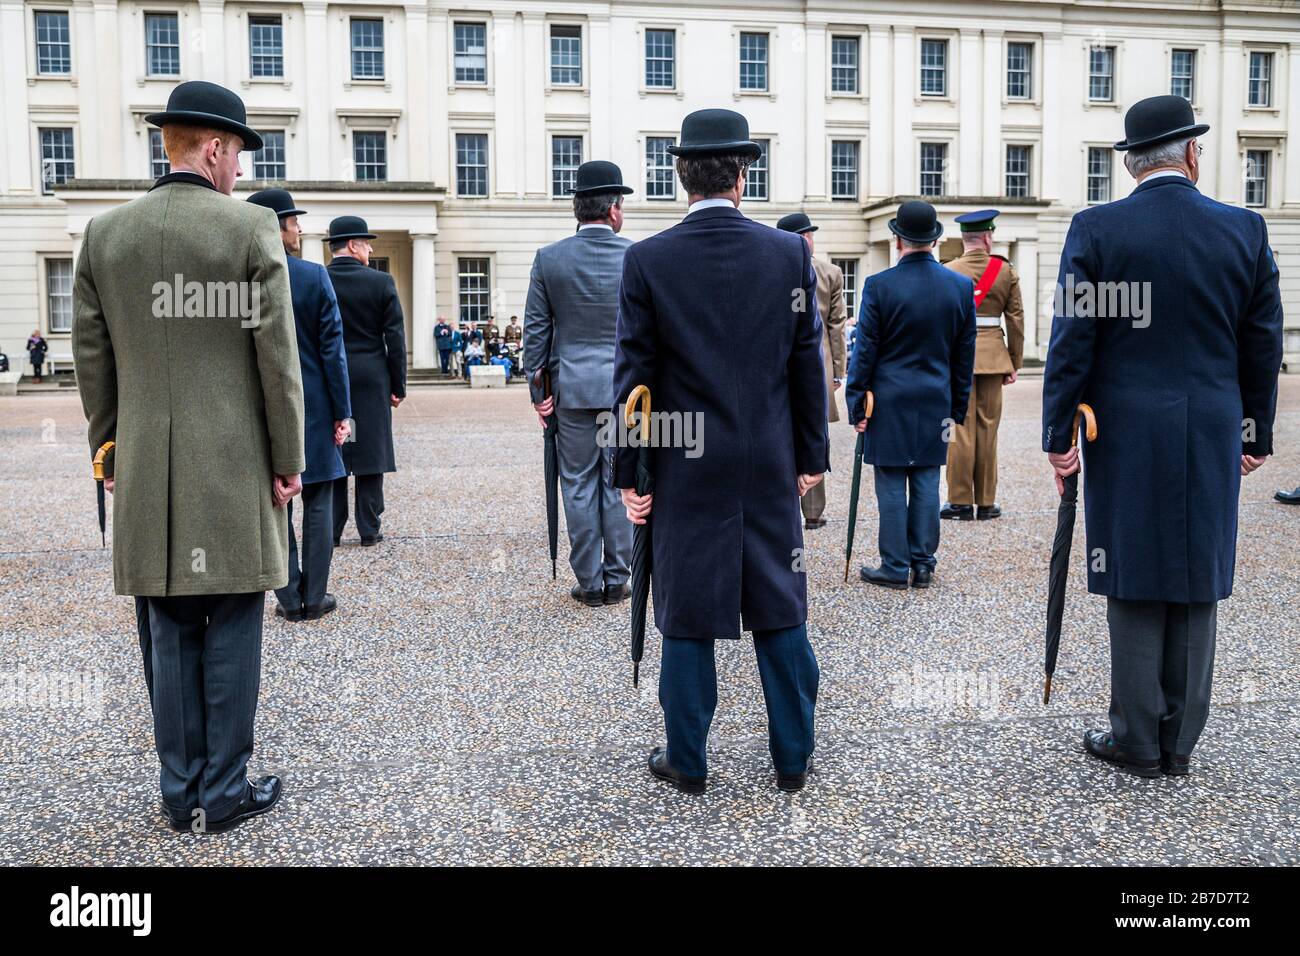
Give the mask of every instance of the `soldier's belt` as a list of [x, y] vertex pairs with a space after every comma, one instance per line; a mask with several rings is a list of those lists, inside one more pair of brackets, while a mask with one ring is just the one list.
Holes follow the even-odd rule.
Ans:
[[987, 317], [977, 316], [977, 328], [997, 328], [1001, 326], [1001, 317]]

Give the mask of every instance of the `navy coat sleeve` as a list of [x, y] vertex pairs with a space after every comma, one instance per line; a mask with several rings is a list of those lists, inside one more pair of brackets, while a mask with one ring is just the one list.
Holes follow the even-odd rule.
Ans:
[[529, 288], [526, 301], [523, 340], [524, 367], [533, 403], [541, 403], [546, 397], [543, 389], [533, 385], [533, 377], [537, 370], [549, 366], [554, 327], [552, 311], [545, 285], [541, 262], [541, 250], [535, 254], [530, 274]]
[[[613, 380], [614, 388], [614, 416], [619, 416], [623, 405], [636, 385], [645, 384], [651, 389], [652, 409], [657, 378], [658, 331], [651, 296], [638, 264], [633, 245], [624, 256], [622, 280], [620, 287]], [[616, 488], [635, 488], [637, 449], [616, 444], [611, 450], [612, 462], [610, 484]]]
[[[1238, 376], [1243, 412], [1243, 434], [1242, 453], [1257, 457], [1272, 454], [1272, 430], [1276, 407], [1279, 371], [1282, 358], [1282, 335], [1283, 315], [1279, 289], [1279, 273], [1268, 243], [1267, 226], [1260, 216], [1262, 238], [1256, 268], [1254, 293], [1237, 330], [1238, 356]], [[1253, 440], [1247, 441], [1247, 429], [1253, 424]]]
[[880, 334], [880, 315], [879, 304], [872, 295], [872, 284], [869, 278], [863, 288], [853, 348], [851, 353], [845, 390], [849, 424], [854, 426], [864, 418], [864, 400], [867, 391], [871, 390], [878, 356], [878, 346]]
[[384, 313], [383, 332], [390, 378], [391, 394], [401, 398], [406, 395], [406, 352], [404, 334], [404, 316], [394, 282], [390, 278], [384, 293]]
[[1056, 288], [1057, 298], [1044, 374], [1043, 395], [1042, 447], [1045, 452], [1064, 453], [1071, 447], [1074, 415], [1086, 389], [1093, 365], [1097, 326], [1095, 318], [1061, 314], [1067, 276], [1073, 276], [1073, 286], [1097, 281], [1090, 234], [1084, 217], [1075, 216], [1068, 231], [1060, 263]]
[[967, 415], [969, 398], [973, 383], [976, 342], [976, 310], [974, 302], [973, 284], [967, 280], [963, 283], [971, 286], [971, 294], [967, 297], [961, 324], [954, 347], [950, 364], [952, 405], [951, 416], [955, 424], [963, 424]]
[[827, 399], [823, 353], [824, 326], [818, 312], [816, 278], [810, 251], [805, 242], [803, 256], [804, 280], [801, 299], [805, 307], [797, 313], [794, 341], [787, 366], [796, 469], [798, 474], [818, 475], [829, 471], [829, 445], [827, 431]]
[[332, 282], [325, 268], [320, 266], [318, 276], [320, 287], [317, 301], [319, 306], [318, 327], [320, 357], [325, 377], [333, 420], [338, 421], [351, 418], [350, 386], [343, 335], [342, 320]]

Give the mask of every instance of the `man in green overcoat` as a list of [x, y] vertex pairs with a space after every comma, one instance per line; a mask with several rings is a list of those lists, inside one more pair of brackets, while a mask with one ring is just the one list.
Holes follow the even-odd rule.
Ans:
[[109, 440], [116, 444], [106, 463], [106, 487], [113, 492], [113, 568], [116, 593], [136, 596], [138, 624], [153, 712], [163, 805], [173, 828], [220, 832], [272, 807], [281, 795], [279, 778], [247, 779], [259, 682], [264, 592], [287, 583], [287, 502], [299, 492], [304, 462], [303, 396], [287, 269], [274, 212], [231, 198], [242, 151], [261, 147], [238, 96], [214, 84], [196, 81], [176, 87], [164, 112], [146, 118], [161, 129], [171, 169], [145, 195], [93, 219], [86, 227], [75, 276], [73, 350], [92, 454]]

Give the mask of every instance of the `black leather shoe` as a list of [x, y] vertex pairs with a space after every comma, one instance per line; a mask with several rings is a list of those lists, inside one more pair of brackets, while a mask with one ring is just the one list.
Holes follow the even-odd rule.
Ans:
[[621, 603], [629, 599], [630, 595], [630, 590], [627, 584], [623, 584], [612, 587], [606, 585], [603, 595], [603, 603], [606, 605], [613, 605]]
[[648, 764], [650, 772], [656, 778], [671, 783], [681, 792], [692, 794], [700, 794], [705, 791], [706, 779], [689, 777], [683, 775], [668, 763], [665, 749], [656, 747], [651, 752]]
[[302, 620], [316, 620], [334, 611], [337, 607], [337, 601], [335, 596], [331, 593], [326, 593], [322, 602], [319, 606], [313, 607], [307, 607], [302, 611]]
[[1002, 513], [1000, 506], [996, 503], [990, 506], [978, 506], [976, 513], [976, 520], [987, 520], [1000, 518]]
[[360, 542], [361, 546], [366, 547], [371, 547], [376, 545], [384, 540], [384, 535], [380, 533], [372, 537], [361, 537]]
[[1183, 756], [1162, 752], [1159, 763], [1161, 772], [1169, 776], [1184, 776], [1190, 773], [1190, 756]]
[[287, 610], [281, 605], [277, 603], [273, 614], [290, 622], [295, 622], [303, 620], [304, 610], [300, 607], [296, 609]]
[[233, 828], [245, 821], [272, 809], [278, 801], [282, 792], [282, 782], [278, 776], [271, 775], [260, 778], [256, 781], [248, 781], [245, 795], [232, 813], [221, 820], [207, 820], [202, 832], [213, 833], [224, 832]]
[[806, 520], [804, 526], [806, 530], [814, 530], [822, 528], [827, 524], [827, 520], [823, 518], [811, 518]]
[[788, 775], [777, 772], [776, 783], [779, 790], [786, 792], [795, 792], [803, 790], [812, 767], [812, 755], [807, 758], [804, 769], [800, 774]]
[[1151, 778], [1160, 777], [1160, 762], [1156, 760], [1139, 760], [1131, 757], [1124, 751], [1107, 731], [1091, 729], [1085, 732], [1083, 739], [1085, 750], [1094, 757], [1117, 765], [1128, 772], [1141, 777]]
[[933, 573], [931, 569], [924, 567], [915, 567], [912, 572], [911, 587], [918, 589], [925, 589], [930, 587], [932, 579]]
[[967, 521], [974, 520], [975, 516], [975, 510], [973, 505], [954, 505], [947, 502], [942, 508], [940, 512], [941, 519], [948, 520], [960, 520]]
[[171, 829], [178, 832], [190, 832], [195, 818], [193, 809], [187, 809], [179, 812], [175, 812], [163, 803], [162, 808]]
[[588, 607], [599, 607], [604, 605], [604, 589], [588, 591], [582, 589], [579, 585], [575, 584], [570, 591], [571, 597]]
[[864, 582], [893, 589], [906, 590], [909, 586], [909, 581], [907, 577], [900, 579], [894, 578], [882, 572], [880, 568], [864, 567], [860, 568], [860, 578]]
[[1300, 485], [1293, 491], [1277, 491], [1274, 496], [1275, 500], [1285, 504], [1300, 505]]
[[333, 547], [338, 549], [341, 545], [341, 538], [333, 538]]

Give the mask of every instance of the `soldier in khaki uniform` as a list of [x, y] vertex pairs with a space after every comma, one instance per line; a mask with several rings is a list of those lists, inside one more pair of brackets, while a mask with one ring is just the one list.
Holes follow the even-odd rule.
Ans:
[[[948, 502], [941, 511], [941, 518], [963, 520], [999, 518], [1001, 511], [996, 502], [998, 429], [1002, 410], [1002, 388], [1015, 382], [1023, 361], [1024, 317], [1018, 275], [1009, 260], [991, 253], [996, 210], [986, 209], [955, 217], [961, 228], [965, 252], [945, 266], [971, 278], [976, 283], [977, 335], [974, 377], [965, 424], [956, 425], [947, 458]], [[1005, 339], [1001, 319], [1005, 315]]]
[[[846, 338], [845, 334], [846, 312], [844, 302], [843, 273], [839, 267], [812, 256], [812, 262], [817, 282], [817, 305], [824, 329], [823, 352], [827, 392], [828, 422], [839, 421], [838, 409], [834, 394], [841, 386], [846, 374]], [[806, 529], [817, 529], [827, 524], [823, 516], [825, 508], [825, 479], [801, 497], [800, 502]], [[781, 217], [776, 228], [801, 235], [809, 246], [810, 254], [814, 249], [813, 234], [819, 227], [812, 225], [806, 214], [800, 212]]]

